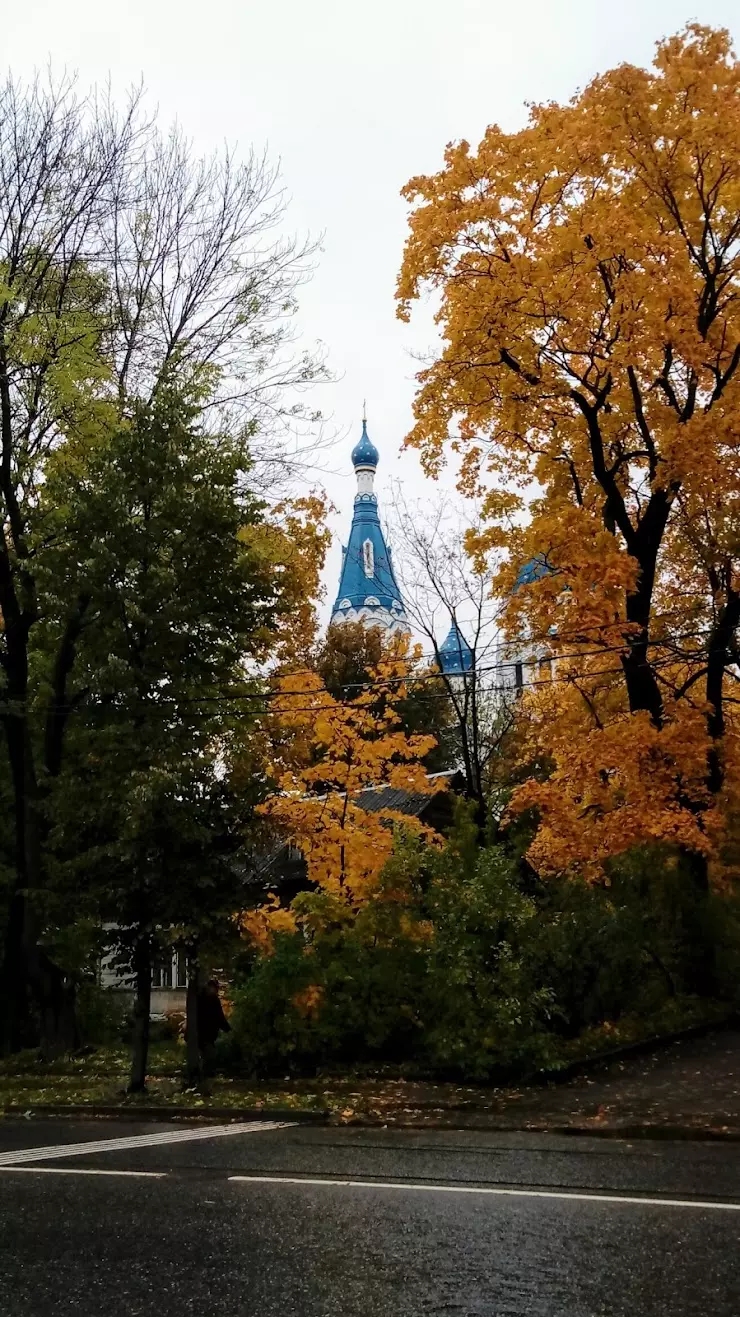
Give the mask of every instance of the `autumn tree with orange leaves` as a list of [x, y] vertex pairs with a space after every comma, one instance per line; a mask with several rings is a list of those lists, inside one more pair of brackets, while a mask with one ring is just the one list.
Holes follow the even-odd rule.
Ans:
[[[413, 209], [398, 293], [402, 320], [423, 291], [438, 296], [442, 349], [420, 375], [410, 444], [419, 449], [428, 472], [437, 471], [451, 447], [461, 454], [462, 488], [484, 495], [487, 526], [468, 545], [475, 554], [499, 546], [507, 558], [493, 589], [509, 597], [508, 626], [513, 633], [547, 638], [556, 661], [556, 682], [528, 697], [530, 742], [547, 751], [554, 769], [546, 782], [525, 784], [514, 804], [538, 806], [541, 823], [530, 855], [541, 872], [578, 867], [592, 873], [632, 844], [660, 841], [678, 845], [699, 889], [704, 889], [740, 787], [737, 705], [740, 572], [740, 68], [727, 32], [693, 25], [658, 46], [651, 70], [622, 65], [599, 77], [568, 103], [536, 106], [518, 133], [489, 127], [476, 152], [465, 141], [448, 147], [440, 173], [412, 179], [403, 191]], [[518, 569], [537, 554], [550, 570], [512, 593]]]
[[[435, 744], [432, 735], [408, 734], [400, 727], [399, 705], [404, 700], [409, 666], [405, 641], [398, 641], [384, 651], [366, 686], [351, 698], [339, 699], [330, 694], [317, 674], [303, 670], [281, 676], [271, 705], [272, 775], [279, 788], [260, 809], [267, 819], [305, 855], [309, 879], [321, 889], [356, 906], [372, 896], [394, 843], [394, 821], [433, 840], [435, 834], [412, 817], [386, 810], [381, 814], [362, 808], [357, 798], [367, 788], [385, 785], [426, 794], [440, 787], [429, 783], [422, 761]], [[254, 932], [258, 924], [248, 918], [246, 927]]]

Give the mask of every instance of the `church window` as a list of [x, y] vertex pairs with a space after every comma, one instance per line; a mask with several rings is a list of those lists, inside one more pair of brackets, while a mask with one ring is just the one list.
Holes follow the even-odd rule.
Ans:
[[373, 545], [371, 539], [366, 539], [363, 544], [363, 566], [366, 577], [372, 577], [374, 573], [374, 560]]

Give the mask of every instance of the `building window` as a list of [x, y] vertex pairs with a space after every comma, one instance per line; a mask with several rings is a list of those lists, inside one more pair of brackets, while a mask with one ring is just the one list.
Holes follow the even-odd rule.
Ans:
[[170, 989], [173, 985], [173, 972], [172, 955], [165, 952], [157, 957], [152, 969], [152, 987], [159, 989]]
[[374, 556], [372, 540], [368, 539], [363, 542], [363, 564], [366, 577], [371, 578], [374, 573]]
[[159, 989], [185, 988], [187, 982], [187, 975], [186, 956], [182, 949], [170, 950], [164, 950], [158, 955], [152, 969], [152, 988]]
[[523, 670], [523, 662], [516, 662], [514, 666], [514, 676], [515, 686], [517, 694], [521, 693], [524, 685]]

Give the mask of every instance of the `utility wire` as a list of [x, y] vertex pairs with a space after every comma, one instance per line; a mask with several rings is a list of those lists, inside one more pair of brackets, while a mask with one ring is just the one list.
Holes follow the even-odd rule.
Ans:
[[[504, 649], [518, 645], [552, 644], [555, 640], [570, 644], [594, 644], [598, 647], [591, 651], [579, 651], [574, 655], [552, 655], [559, 661], [573, 657], [586, 657], [592, 654], [616, 652], [644, 643], [651, 645], [667, 645], [681, 639], [710, 634], [711, 627], [697, 628], [691, 631], [680, 632], [668, 640], [644, 640], [640, 638], [630, 641], [626, 640], [615, 646], [598, 645], [598, 640], [579, 639], [576, 633], [565, 634], [553, 631], [522, 637], [517, 641], [487, 641], [483, 647], [485, 651], [497, 644]], [[515, 668], [519, 662], [526, 666], [542, 662], [543, 655], [533, 657], [502, 661], [489, 667], [481, 667], [476, 671], [488, 671], [494, 669]], [[615, 621], [586, 627], [586, 631], [610, 630], [621, 626], [638, 625]], [[651, 624], [671, 618], [684, 617], [683, 609], [655, 615], [651, 619]], [[430, 652], [423, 651], [418, 657], [419, 662], [437, 661], [439, 648]], [[316, 668], [292, 668], [287, 675], [316, 675]], [[441, 673], [415, 675], [414, 681], [437, 678]], [[368, 683], [354, 683], [341, 688], [350, 689], [352, 685], [363, 686]], [[266, 673], [263, 680], [273, 680], [273, 674]]]
[[[589, 650], [581, 650], [568, 654], [544, 654], [489, 664], [474, 668], [463, 674], [446, 674], [441, 671], [393, 676], [342, 684], [333, 688], [341, 692], [356, 690], [364, 691], [381, 690], [405, 684], [415, 687], [427, 682], [441, 682], [445, 680], [472, 680], [486, 674], [542, 665], [547, 663], [558, 664], [614, 653], [621, 653], [644, 644], [648, 648], [668, 648], [678, 640], [694, 637], [698, 632], [692, 631], [675, 636], [669, 640], [649, 640], [637, 639], [610, 646], [602, 646]], [[332, 693], [321, 689], [303, 688], [291, 691], [265, 691], [223, 692], [178, 698], [163, 693], [162, 699], [172, 705], [268, 702], [299, 697], [318, 697], [325, 693]], [[682, 661], [677, 657], [672, 657], [638, 665], [649, 667]], [[154, 707], [158, 700], [129, 702], [128, 707]], [[317, 675], [310, 669], [302, 669], [284, 675], [294, 676], [310, 673]], [[585, 671], [571, 675], [582, 677], [597, 675], [593, 672]], [[538, 683], [522, 681], [517, 683], [517, 688]], [[436, 698], [449, 699], [447, 691]], [[553, 676], [544, 680], [562, 680]], [[274, 677], [265, 677], [265, 681], [273, 681]], [[70, 711], [70, 706], [63, 706], [66, 711]], [[621, 671], [620, 667], [609, 671]]]
[[[504, 660], [470, 669], [466, 674], [450, 674], [454, 677], [461, 675], [466, 679], [493, 672], [501, 672], [540, 665], [545, 662], [562, 663], [612, 653], [621, 653], [640, 646], [668, 649], [678, 641], [702, 636], [708, 630], [696, 628], [664, 639], [645, 639], [641, 637], [623, 641], [616, 645], [598, 645], [592, 649], [580, 649], [571, 653], [540, 654]], [[254, 691], [222, 691], [212, 695], [174, 698], [163, 692], [163, 698], [173, 705], [252, 701], [263, 702], [286, 697], [284, 692]], [[407, 683], [417, 687], [420, 683], [444, 681], [446, 675], [442, 670], [340, 684], [336, 689], [341, 691], [378, 689]], [[558, 640], [580, 643], [557, 632], [551, 631], [542, 635], [523, 638], [519, 643], [528, 646], [540, 643], [552, 643]], [[288, 671], [282, 676], [317, 675], [314, 668], [301, 668]], [[245, 680], [270, 682], [276, 679], [277, 674], [266, 674]], [[301, 695], [311, 696], [321, 693], [310, 689], [289, 692], [290, 697]], [[81, 704], [63, 704], [59, 712], [72, 713]], [[142, 700], [134, 703], [146, 708], [152, 707], [157, 700]], [[12, 700], [7, 703], [19, 708], [29, 701]], [[610, 629], [620, 623], [605, 623], [594, 629]], [[437, 654], [424, 655], [420, 659], [436, 660]], [[676, 614], [656, 615], [656, 621]], [[585, 678], [589, 672], [574, 674]], [[681, 662], [681, 655], [670, 661]], [[394, 661], [404, 662], [405, 656]], [[518, 683], [519, 688], [530, 683]], [[439, 698], [449, 698], [446, 693]]]
[[[248, 698], [257, 699], [267, 706], [253, 711], [258, 715], [278, 717], [282, 714], [330, 712], [332, 706], [318, 703], [297, 707], [289, 702], [296, 698], [315, 695], [318, 700], [328, 695], [336, 703], [340, 703], [324, 689], [313, 691], [279, 692], [238, 696], [224, 694], [205, 697], [200, 702], [196, 696], [181, 700], [167, 697], [161, 700], [126, 702], [120, 705], [109, 703], [81, 703], [75, 706], [75, 712], [92, 711], [126, 714], [133, 708], [145, 709], [149, 715], [168, 717], [176, 716], [184, 707], [191, 706], [189, 717], [204, 718], [211, 716], [207, 710], [193, 706], [206, 702], [212, 705], [237, 705], [238, 701]], [[481, 695], [505, 694], [515, 696], [522, 690], [571, 684], [578, 680], [592, 679], [596, 677], [620, 674], [624, 671], [621, 666], [570, 672], [560, 675], [553, 673], [545, 677], [525, 680], [519, 683], [492, 684], [478, 688]], [[436, 694], [431, 693], [420, 698], [424, 703], [449, 702], [450, 696], [447, 691]], [[652, 663], [642, 662], [638, 667], [653, 669], [672, 665], [673, 659], [663, 659]], [[363, 716], [369, 715], [371, 708], [352, 703], [350, 707]], [[385, 689], [388, 682], [368, 683], [367, 689]], [[48, 716], [47, 711], [33, 708], [28, 711], [44, 718]], [[279, 701], [285, 701], [285, 707], [276, 709], [268, 707]], [[56, 711], [61, 715], [71, 711], [63, 707]], [[404, 678], [400, 679], [414, 685], [414, 679]]]
[[[464, 674], [447, 674], [437, 671], [400, 675], [342, 684], [333, 689], [343, 692], [383, 690], [401, 685], [417, 687], [426, 682], [438, 683], [447, 680], [473, 681], [486, 674], [527, 668], [547, 663], [560, 664], [613, 653], [623, 653], [644, 644], [646, 648], [670, 649], [678, 641], [702, 636], [703, 630], [693, 629], [664, 639], [646, 640], [641, 637], [624, 641], [617, 645], [599, 645], [595, 648], [563, 654], [541, 654], [474, 667]], [[127, 709], [137, 707], [153, 711], [159, 707], [164, 712], [189, 705], [254, 704], [263, 705], [299, 697], [318, 697], [329, 692], [305, 688], [293, 691], [228, 691], [177, 698], [162, 691], [160, 699], [125, 701]], [[586, 670], [561, 676], [554, 674], [540, 680], [522, 680], [512, 687], [511, 683], [498, 687], [480, 687], [481, 694], [531, 687], [556, 681], [590, 678], [606, 671], [615, 673], [623, 671], [621, 666], [605, 670]], [[58, 715], [66, 715], [82, 708], [121, 708], [111, 703], [106, 706], [99, 701], [95, 704], [80, 702], [58, 706]], [[690, 661], [693, 656], [672, 656], [639, 666], [654, 667]], [[28, 707], [28, 702], [9, 700], [6, 704], [6, 716], [12, 716], [11, 708]], [[307, 674], [316, 675], [313, 669], [295, 669], [288, 676]], [[446, 691], [428, 698], [447, 700], [450, 694]], [[551, 642], [560, 638], [557, 634], [550, 633], [541, 639]], [[529, 636], [523, 643], [530, 645], [537, 641]], [[276, 677], [268, 675], [260, 680], [274, 681]], [[37, 710], [46, 717], [47, 711]], [[306, 712], [316, 709], [314, 704]]]

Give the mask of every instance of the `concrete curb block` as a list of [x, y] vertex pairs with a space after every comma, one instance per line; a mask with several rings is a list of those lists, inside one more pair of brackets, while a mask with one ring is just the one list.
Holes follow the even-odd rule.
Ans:
[[347, 1128], [457, 1131], [560, 1136], [649, 1141], [740, 1142], [740, 1129], [713, 1125], [698, 1126], [666, 1123], [661, 1125], [633, 1122], [594, 1125], [586, 1124], [567, 1125], [544, 1121], [510, 1123], [484, 1119], [473, 1124], [457, 1120], [446, 1121], [442, 1112], [437, 1119], [394, 1119], [391, 1112], [386, 1120], [382, 1117], [370, 1118], [358, 1115], [343, 1119], [327, 1110], [297, 1111], [287, 1108], [212, 1108], [208, 1109], [110, 1106], [14, 1105], [0, 1111], [0, 1118], [69, 1119], [155, 1121], [192, 1121], [201, 1123], [250, 1122], [263, 1120]]
[[0, 1110], [0, 1117], [25, 1118], [111, 1119], [138, 1121], [173, 1121], [226, 1122], [281, 1121], [309, 1124], [327, 1124], [331, 1114], [328, 1109], [312, 1110], [295, 1110], [291, 1108], [242, 1108], [171, 1106], [167, 1107], [115, 1105], [11, 1104]]
[[635, 1124], [591, 1126], [587, 1125], [564, 1125], [541, 1123], [506, 1124], [494, 1121], [471, 1124], [441, 1121], [437, 1123], [408, 1120], [370, 1120], [359, 1117], [341, 1121], [333, 1120], [330, 1124], [363, 1128], [380, 1128], [418, 1130], [461, 1131], [477, 1133], [526, 1134], [621, 1140], [704, 1142], [740, 1142], [740, 1128], [727, 1129], [717, 1126], [651, 1125]]
[[587, 1126], [554, 1127], [546, 1132], [582, 1136], [641, 1140], [690, 1141], [717, 1141], [740, 1142], [740, 1128], [724, 1128], [715, 1126], [699, 1127], [676, 1125], [655, 1126], [634, 1124], [601, 1129]]

